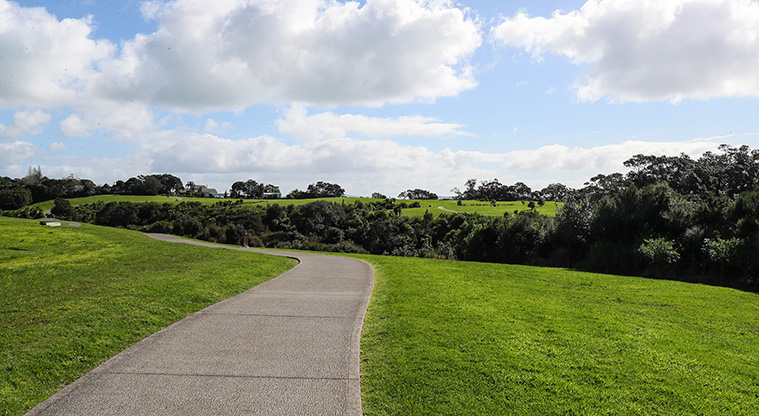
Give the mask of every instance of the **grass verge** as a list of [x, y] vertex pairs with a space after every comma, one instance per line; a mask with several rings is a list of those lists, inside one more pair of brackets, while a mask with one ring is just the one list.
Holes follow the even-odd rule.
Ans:
[[83, 374], [143, 338], [201, 309], [279, 275], [296, 264], [295, 260], [273, 256], [160, 242], [131, 231], [84, 225], [80, 227], [43, 227], [34, 221], [0, 217], [0, 352], [0, 415], [21, 415]]
[[730, 289], [667, 281], [584, 273], [560, 269], [375, 256], [358, 256], [374, 265], [377, 275], [362, 338], [362, 392], [365, 415], [481, 414], [582, 414], [759, 415], [759, 295]]

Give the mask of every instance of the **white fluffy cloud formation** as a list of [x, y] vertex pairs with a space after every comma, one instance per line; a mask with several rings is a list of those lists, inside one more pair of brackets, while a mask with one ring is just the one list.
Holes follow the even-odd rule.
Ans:
[[543, 169], [558, 171], [574, 171], [591, 170], [597, 173], [603, 173], [622, 172], [628, 170], [622, 163], [636, 154], [674, 156], [684, 153], [696, 158], [701, 156], [705, 151], [714, 151], [717, 147], [714, 141], [709, 139], [700, 139], [687, 142], [661, 142], [627, 141], [622, 143], [597, 146], [588, 148], [578, 147], [571, 148], [564, 145], [553, 145], [541, 147], [536, 149], [512, 151], [504, 154], [504, 164], [508, 169], [523, 172], [537, 172]]
[[7, 0], [0, 0], [0, 108], [75, 106], [78, 102], [98, 99], [121, 102], [137, 102], [148, 106], [185, 111], [240, 110], [257, 103], [301, 102], [328, 105], [347, 104], [376, 105], [453, 96], [476, 85], [468, 59], [481, 43], [481, 30], [477, 20], [448, 0], [369, 0], [364, 4], [326, 0], [228, 0], [209, 2], [202, 0], [151, 1], [142, 5], [144, 15], [157, 21], [160, 28], [154, 33], [140, 34], [118, 47], [108, 40], [92, 40], [93, 17], [59, 20], [43, 8], [24, 7]]
[[33, 111], [19, 111], [14, 113], [10, 125], [0, 124], [0, 139], [15, 139], [24, 136], [33, 135], [37, 135], [43, 132], [44, 126], [50, 121], [51, 116], [45, 112], [40, 110]]
[[315, 104], [346, 104], [379, 105], [388, 102], [406, 102], [454, 95], [475, 86], [467, 60], [482, 41], [478, 22], [448, 1], [401, 0], [368, 0], [362, 7], [356, 2], [341, 2], [326, 0], [227, 0], [210, 3], [202, 0], [176, 0], [168, 2], [151, 2], [142, 6], [143, 13], [159, 22], [159, 29], [155, 33], [137, 36], [123, 46], [118, 58], [106, 64], [92, 86], [92, 93], [123, 100], [133, 99], [168, 108], [185, 110], [240, 109], [255, 103], [300, 101]]
[[78, 113], [72, 113], [59, 123], [60, 130], [67, 137], [92, 137], [96, 132], [101, 131], [107, 132], [112, 139], [137, 141], [146, 139], [157, 131], [158, 127], [153, 112], [139, 104], [130, 104], [118, 105], [108, 102], [94, 102], [86, 105], [82, 104]]
[[563, 13], [557, 10], [550, 18], [532, 17], [522, 14], [506, 20], [492, 29], [492, 37], [504, 45], [523, 48], [538, 59], [545, 53], [564, 55], [577, 64], [589, 64], [589, 70], [575, 85], [578, 99], [592, 101], [608, 95], [612, 100], [637, 102], [658, 100], [707, 99], [713, 97], [759, 96], [759, 79], [756, 75], [759, 64], [759, 3], [755, 0], [588, 0], [579, 10]]
[[357, 140], [349, 138], [341, 138], [290, 145], [276, 138], [263, 136], [242, 140], [233, 140], [206, 134], [184, 134], [181, 141], [173, 139], [157, 140], [144, 145], [141, 157], [151, 162], [149, 170], [156, 172], [190, 172], [198, 174], [218, 174], [233, 179], [227, 186], [235, 180], [251, 178], [268, 182], [277, 182], [285, 188], [304, 187], [317, 180], [338, 181], [351, 193], [369, 193], [382, 189], [399, 191], [411, 187], [424, 187], [446, 193], [450, 187], [464, 181], [469, 174], [493, 175], [495, 171], [475, 165], [479, 162], [490, 162], [493, 156], [476, 152], [432, 151], [422, 146], [406, 146], [387, 140]]
[[14, 141], [12, 142], [0, 142], [0, 167], [9, 167], [29, 157], [34, 154], [37, 147], [30, 143], [21, 141]]
[[20, 106], [41, 107], [51, 107], [70, 104], [85, 87], [87, 82], [96, 73], [98, 63], [112, 54], [113, 46], [110, 42], [93, 40], [89, 38], [91, 31], [91, 18], [59, 20], [42, 8], [27, 8], [6, 0], [0, 0], [0, 74], [0, 107], [16, 107]]
[[459, 130], [465, 126], [459, 124], [443, 123], [434, 118], [418, 116], [405, 116], [397, 118], [378, 118], [352, 114], [337, 115], [331, 112], [325, 112], [309, 115], [305, 107], [301, 105], [292, 105], [287, 112], [284, 119], [278, 120], [277, 125], [280, 132], [292, 134], [296, 138], [306, 140], [321, 140], [327, 138], [339, 138], [348, 137], [350, 133], [356, 133], [363, 136], [374, 137], [399, 136], [430, 136], [447, 137], [472, 134]]

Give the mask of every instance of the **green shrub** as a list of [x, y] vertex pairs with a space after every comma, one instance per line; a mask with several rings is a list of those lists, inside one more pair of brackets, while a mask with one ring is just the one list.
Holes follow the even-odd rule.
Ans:
[[663, 238], [652, 238], [650, 239], [645, 239], [638, 249], [639, 253], [652, 264], [657, 266], [673, 264], [680, 260], [680, 254], [676, 249], [673, 241]]

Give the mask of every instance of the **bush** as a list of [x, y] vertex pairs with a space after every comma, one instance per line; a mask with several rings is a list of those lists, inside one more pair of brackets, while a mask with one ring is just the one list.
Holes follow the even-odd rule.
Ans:
[[638, 249], [639, 253], [652, 264], [656, 266], [661, 266], [676, 263], [680, 258], [680, 254], [675, 248], [673, 241], [662, 238], [656, 238], [654, 239], [645, 239]]
[[51, 212], [56, 218], [67, 219], [73, 219], [74, 214], [74, 210], [71, 204], [68, 200], [61, 198], [56, 198], [54, 202], [54, 206], [51, 210]]

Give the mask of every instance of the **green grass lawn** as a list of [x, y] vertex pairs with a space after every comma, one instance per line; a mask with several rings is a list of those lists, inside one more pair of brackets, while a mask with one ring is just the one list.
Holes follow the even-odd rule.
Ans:
[[[584, 273], [561, 269], [365, 255], [356, 257], [369, 261], [376, 269], [376, 280], [361, 342], [362, 397], [366, 415], [468, 414], [684, 414], [751, 415], [759, 413], [759, 295], [722, 288], [668, 281]], [[0, 218], [0, 415], [21, 414], [98, 364], [142, 338], [195, 311], [277, 275], [295, 264], [291, 259], [157, 242], [134, 232], [93, 226], [49, 228], [34, 221]]]
[[0, 415], [20, 415], [99, 364], [143, 338], [194, 312], [276, 276], [297, 264], [292, 259], [228, 250], [217, 250], [193, 246], [160, 242], [131, 231], [84, 225], [80, 227], [45, 227], [34, 221], [0, 217]]
[[[421, 217], [428, 211], [436, 218], [442, 214], [451, 212], [474, 213], [485, 215], [500, 216], [506, 213], [529, 210], [527, 202], [513, 201], [498, 202], [498, 207], [492, 207], [489, 202], [477, 201], [462, 201], [463, 205], [459, 206], [456, 200], [397, 200], [398, 203], [410, 204], [416, 202], [421, 204], [422, 208], [406, 208], [401, 213], [406, 216]], [[208, 205], [221, 201], [236, 201], [231, 199], [198, 198], [155, 196], [109, 195], [100, 195], [96, 196], [68, 199], [73, 206], [94, 203], [100, 201], [106, 203], [115, 201], [172, 203], [177, 204], [183, 201], [193, 201]], [[244, 200], [245, 204], [254, 205], [278, 204], [283, 205], [301, 205], [320, 200], [336, 203], [352, 204], [358, 201], [366, 203], [370, 202], [383, 201], [382, 199], [345, 197], [339, 198], [255, 200]], [[536, 207], [537, 212], [551, 217], [555, 216], [556, 209], [561, 203], [548, 202], [541, 206]], [[47, 201], [36, 204], [44, 211], [50, 210], [54, 205], [54, 201]]]
[[668, 281], [585, 273], [559, 269], [408, 258], [359, 256], [374, 265], [377, 275], [362, 338], [362, 395], [366, 415], [516, 414], [539, 415], [577, 414], [582, 415], [656, 414], [679, 415], [759, 415], [759, 295], [730, 289]]

